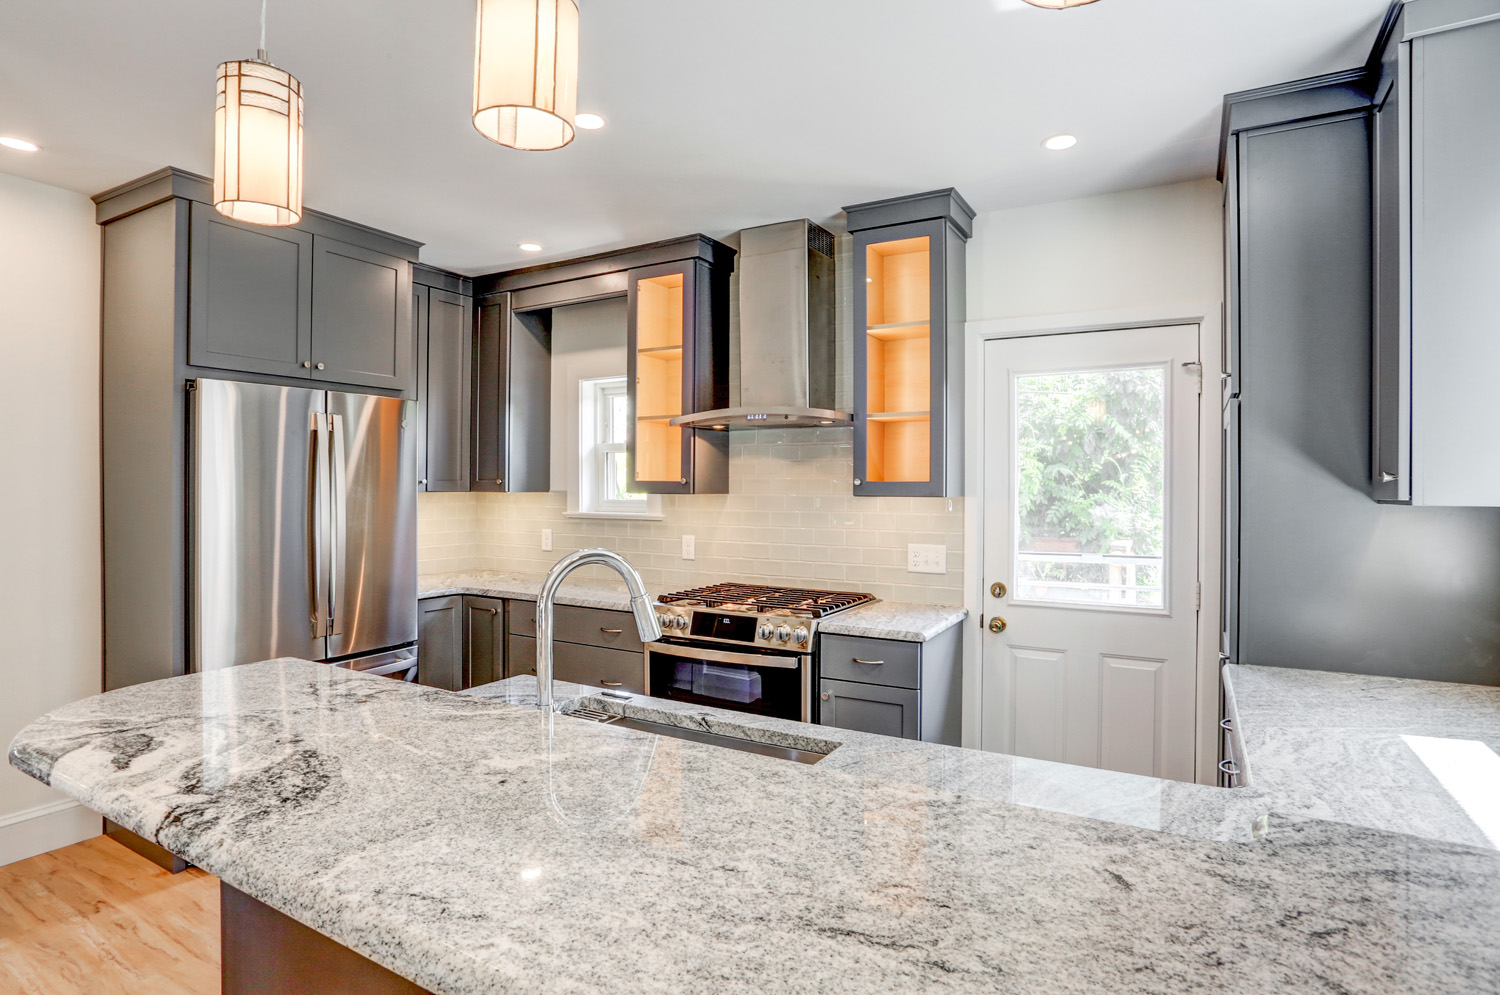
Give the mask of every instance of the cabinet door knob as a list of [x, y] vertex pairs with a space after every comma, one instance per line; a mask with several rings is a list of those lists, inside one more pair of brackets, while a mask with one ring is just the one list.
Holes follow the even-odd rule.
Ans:
[[1381, 481], [1387, 483], [1398, 480], [1398, 475], [1387, 471], [1382, 471], [1380, 477]]
[[830, 700], [830, 694], [826, 692], [822, 692], [820, 698], [825, 701]]
[[427, 478], [421, 478], [416, 482], [421, 486], [427, 486], [428, 482]]
[[325, 369], [325, 364], [321, 362], [316, 364], [316, 369], [321, 370]]
[[305, 368], [311, 368], [311, 361], [303, 361], [301, 365]]

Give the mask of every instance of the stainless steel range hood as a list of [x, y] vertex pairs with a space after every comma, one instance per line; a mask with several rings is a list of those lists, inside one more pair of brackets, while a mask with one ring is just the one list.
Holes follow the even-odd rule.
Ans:
[[851, 422], [853, 416], [833, 409], [836, 359], [834, 315], [835, 293], [834, 239], [830, 233], [806, 219], [742, 230], [739, 257], [739, 337], [741, 394], [739, 406], [685, 415], [672, 419], [672, 425], [716, 429], [817, 427]]

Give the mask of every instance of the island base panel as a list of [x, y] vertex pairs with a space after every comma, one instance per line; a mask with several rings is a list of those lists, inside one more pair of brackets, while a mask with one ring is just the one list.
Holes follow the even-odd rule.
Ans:
[[105, 818], [104, 823], [104, 831], [107, 836], [173, 874], [180, 873], [190, 866], [186, 861], [157, 844]]
[[221, 881], [222, 995], [263, 995], [273, 992], [283, 995], [431, 995], [430, 992]]

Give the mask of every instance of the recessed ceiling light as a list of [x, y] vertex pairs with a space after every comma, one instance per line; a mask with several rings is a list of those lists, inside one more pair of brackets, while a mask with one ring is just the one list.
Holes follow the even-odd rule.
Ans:
[[574, 121], [575, 127], [587, 130], [596, 130], [604, 127], [605, 121], [603, 117], [597, 114], [589, 113], [579, 113], [575, 115]]
[[518, 244], [518, 248], [526, 252], [538, 252], [542, 250], [542, 246], [538, 243], [532, 242], [522, 242]]
[[1049, 137], [1042, 143], [1045, 148], [1049, 150], [1058, 151], [1065, 150], [1074, 147], [1077, 143], [1077, 138], [1070, 134], [1060, 134]]
[[39, 151], [39, 146], [31, 142], [18, 138], [6, 136], [0, 138], [0, 145], [15, 150], [25, 152], [34, 152]]

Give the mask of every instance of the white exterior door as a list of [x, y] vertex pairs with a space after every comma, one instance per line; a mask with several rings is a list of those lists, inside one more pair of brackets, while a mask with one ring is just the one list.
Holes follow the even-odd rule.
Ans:
[[1194, 779], [1197, 614], [1199, 406], [1198, 328], [1194, 325], [1169, 326], [991, 340], [984, 345], [982, 454], [984, 475], [982, 569], [985, 592], [980, 746], [997, 752], [1190, 781]]

